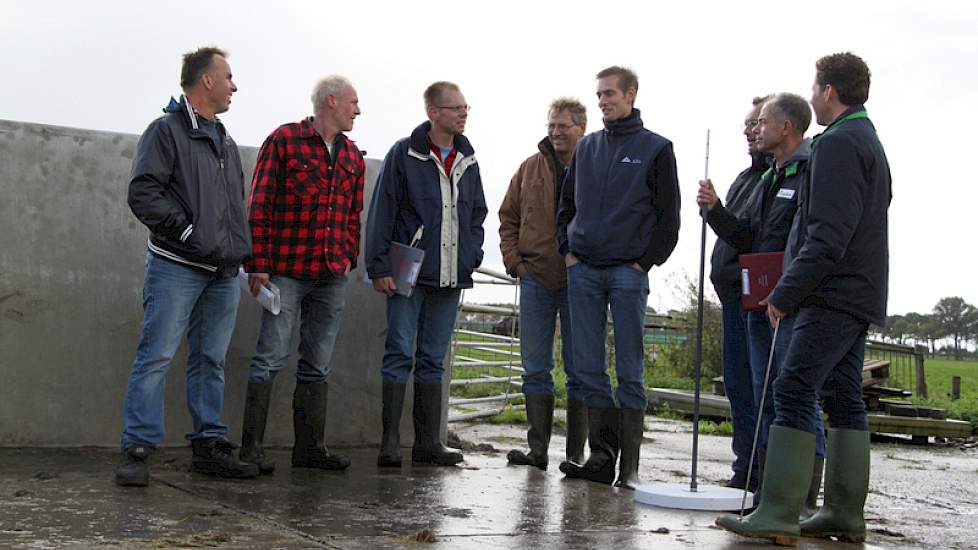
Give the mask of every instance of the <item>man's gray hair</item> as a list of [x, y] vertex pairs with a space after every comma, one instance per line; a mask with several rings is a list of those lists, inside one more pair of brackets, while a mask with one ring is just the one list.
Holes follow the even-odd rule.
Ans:
[[805, 99], [798, 95], [790, 93], [779, 93], [768, 101], [776, 115], [791, 122], [798, 132], [803, 135], [807, 130], [810, 124], [812, 116], [809, 104]]
[[318, 112], [325, 100], [327, 96], [332, 95], [338, 97], [346, 86], [353, 86], [348, 79], [339, 75], [330, 75], [323, 78], [317, 82], [311, 95], [311, 100], [314, 112]]
[[571, 115], [572, 122], [576, 125], [586, 124], [587, 120], [586, 113], [586, 108], [580, 101], [575, 98], [567, 97], [561, 97], [553, 101], [550, 106], [550, 111], [558, 113], [565, 110]]

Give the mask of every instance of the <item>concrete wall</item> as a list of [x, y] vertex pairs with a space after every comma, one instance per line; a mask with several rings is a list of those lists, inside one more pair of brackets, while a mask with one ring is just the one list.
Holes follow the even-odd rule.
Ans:
[[[126, 198], [129, 171], [138, 136], [7, 121], [0, 121], [0, 328], [0, 446], [118, 445], [121, 424], [121, 406], [142, 319], [141, 294], [148, 232], [129, 211]], [[380, 365], [386, 327], [383, 298], [361, 281], [362, 265], [352, 275], [344, 317], [332, 363], [327, 442], [338, 445], [378, 443], [380, 427]], [[239, 441], [248, 366], [258, 333], [261, 306], [243, 295], [227, 359], [224, 421], [231, 427], [231, 441]], [[181, 347], [168, 378], [166, 390], [166, 445], [182, 445], [191, 424], [184, 397], [185, 347]], [[294, 386], [295, 354], [290, 365], [277, 379], [267, 435], [269, 445], [291, 445], [291, 396]], [[245, 175], [250, 179], [257, 151], [252, 147], [241, 147]], [[368, 159], [365, 196], [369, 199], [380, 162]]]

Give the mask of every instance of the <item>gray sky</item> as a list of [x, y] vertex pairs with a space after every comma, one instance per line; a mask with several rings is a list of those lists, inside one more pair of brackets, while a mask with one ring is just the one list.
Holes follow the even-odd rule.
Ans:
[[1, 2], [0, 118], [139, 134], [178, 88], [181, 53], [206, 44], [226, 48], [239, 90], [223, 119], [239, 143], [258, 146], [275, 126], [310, 114], [309, 93], [315, 80], [328, 73], [346, 74], [357, 88], [363, 112], [350, 136], [372, 157], [382, 158], [390, 146], [424, 119], [421, 91], [432, 81], [446, 79], [459, 83], [472, 109], [466, 133], [477, 150], [491, 212], [486, 224], [486, 265], [501, 267], [496, 211], [513, 172], [544, 135], [548, 102], [559, 95], [578, 96], [589, 108], [589, 132], [601, 128], [593, 74], [612, 63], [630, 66], [641, 76], [637, 103], [647, 127], [674, 141], [683, 196], [682, 228], [676, 252], [663, 267], [652, 269], [650, 306], [662, 309], [680, 304], [672, 288], [684, 272], [695, 279], [698, 270], [700, 225], [693, 197], [704, 168], [705, 132], [712, 130], [710, 175], [722, 194], [748, 161], [739, 126], [753, 96], [783, 90], [809, 97], [817, 57], [847, 49], [865, 58], [874, 75], [867, 108], [887, 151], [893, 175], [894, 198], [890, 211], [890, 313], [929, 311], [941, 296], [958, 295], [978, 305], [973, 249], [976, 190], [970, 166], [976, 122], [978, 5], [973, 2], [755, 2], [751, 11], [729, 2], [497, 2], [442, 4], [440, 12], [415, 2], [163, 2]]

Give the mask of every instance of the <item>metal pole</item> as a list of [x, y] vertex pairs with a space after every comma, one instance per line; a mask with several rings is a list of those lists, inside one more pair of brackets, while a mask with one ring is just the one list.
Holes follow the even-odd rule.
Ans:
[[[703, 334], [705, 257], [707, 224], [706, 219], [707, 211], [706, 207], [702, 207], [700, 212], [702, 220], [701, 227], [700, 260], [699, 275], [696, 348], [694, 381], [695, 385], [693, 411], [693, 440], [690, 491], [697, 492], [697, 472], [700, 396], [701, 385]], [[706, 138], [706, 146], [704, 176], [704, 180], [708, 179], [710, 141], [710, 132], [708, 128]]]

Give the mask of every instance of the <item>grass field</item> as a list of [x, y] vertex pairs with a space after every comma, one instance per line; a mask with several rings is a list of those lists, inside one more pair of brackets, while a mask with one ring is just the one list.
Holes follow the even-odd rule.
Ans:
[[[915, 400], [919, 403], [947, 409], [949, 417], [968, 421], [978, 430], [978, 361], [958, 361], [947, 359], [927, 358], [925, 362], [925, 369], [928, 392], [928, 400]], [[951, 381], [954, 376], [961, 376], [961, 399], [951, 402]]]

